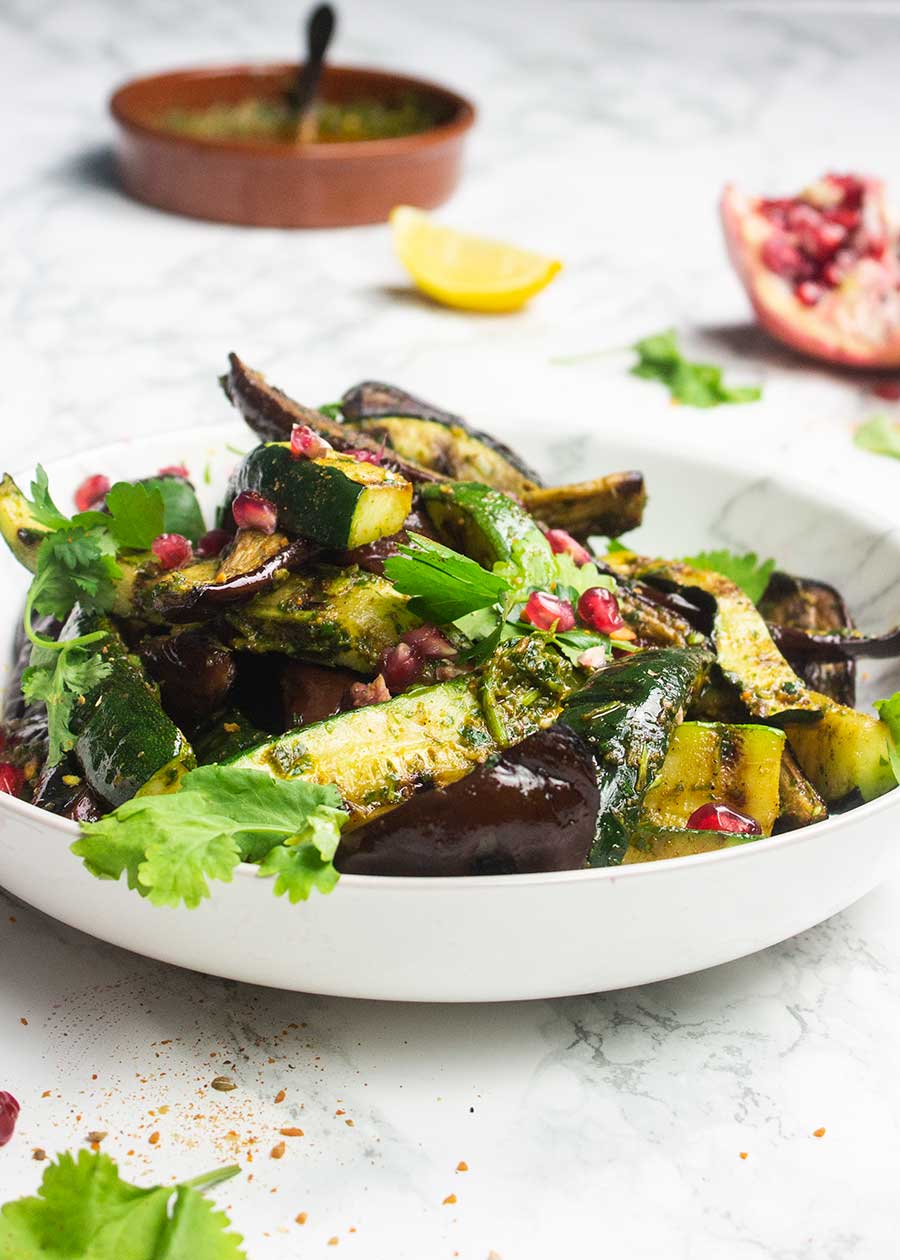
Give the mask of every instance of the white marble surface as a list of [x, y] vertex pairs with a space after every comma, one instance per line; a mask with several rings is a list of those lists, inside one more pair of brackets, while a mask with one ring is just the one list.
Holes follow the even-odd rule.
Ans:
[[[862, 383], [778, 353], [748, 326], [745, 302], [723, 259], [713, 206], [726, 177], [768, 190], [791, 189], [825, 168], [856, 168], [883, 173], [899, 198], [900, 10], [896, 5], [537, 4], [478, 0], [342, 4], [341, 57], [421, 71], [468, 90], [482, 107], [466, 179], [446, 218], [561, 254], [567, 270], [533, 308], [516, 318], [475, 318], [430, 307], [407, 292], [383, 228], [309, 235], [239, 230], [173, 219], [126, 201], [110, 181], [105, 91], [130, 73], [179, 63], [290, 51], [296, 5], [199, 0], [51, 4], [1, 0], [3, 130], [0, 134], [0, 339], [2, 463], [18, 467], [51, 450], [88, 447], [134, 428], [180, 429], [224, 414], [213, 379], [232, 347], [306, 401], [326, 399], [363, 375], [394, 379], [482, 422], [577, 412], [602, 430], [721, 451], [793, 471], [900, 519], [900, 466], [853, 449], [852, 425], [875, 409]], [[324, 1254], [330, 1238], [361, 1260], [595, 1255], [696, 1260], [821, 1257], [879, 1260], [895, 1253], [900, 1091], [893, 1066], [900, 1029], [900, 882], [894, 881], [829, 923], [765, 954], [690, 978], [619, 994], [504, 1007], [418, 1008], [335, 1001], [257, 990], [164, 968], [94, 942], [0, 896], [0, 1083], [24, 1103], [17, 1139], [0, 1153], [0, 1201], [33, 1189], [41, 1171], [30, 1150], [71, 1148], [94, 1129], [135, 1180], [190, 1174], [235, 1156], [249, 1173], [222, 1190], [253, 1260]], [[620, 344], [674, 323], [690, 349], [727, 363], [734, 379], [764, 383], [762, 404], [703, 413], [671, 408], [656, 386], [629, 378], [616, 357], [561, 367], [551, 357]], [[279, 1162], [268, 1157], [283, 1124], [304, 1128]], [[207, 1088], [219, 1071], [233, 1072], [240, 1088], [225, 1095]]]

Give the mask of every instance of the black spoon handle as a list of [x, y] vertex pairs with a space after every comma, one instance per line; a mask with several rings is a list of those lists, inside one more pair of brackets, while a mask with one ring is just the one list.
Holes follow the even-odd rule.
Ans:
[[306, 59], [298, 74], [296, 89], [296, 125], [298, 136], [302, 130], [304, 115], [315, 98], [321, 77], [326, 52], [334, 34], [336, 22], [336, 14], [332, 5], [324, 3], [313, 9], [309, 16], [306, 26]]

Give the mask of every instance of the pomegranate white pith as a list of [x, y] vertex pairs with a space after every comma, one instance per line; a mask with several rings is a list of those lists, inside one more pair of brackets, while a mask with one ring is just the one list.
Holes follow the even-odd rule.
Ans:
[[729, 254], [763, 327], [775, 338], [803, 353], [834, 363], [866, 368], [900, 367], [900, 263], [897, 227], [886, 209], [881, 181], [857, 176], [830, 174], [822, 178], [794, 198], [750, 198], [729, 184], [722, 193], [721, 214]]

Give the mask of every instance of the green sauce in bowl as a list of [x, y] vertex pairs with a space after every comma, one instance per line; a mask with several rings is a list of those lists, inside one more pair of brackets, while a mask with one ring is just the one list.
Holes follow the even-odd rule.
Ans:
[[[238, 102], [219, 102], [200, 108], [173, 107], [160, 116], [160, 125], [169, 132], [213, 142], [296, 143], [296, 114], [284, 99], [250, 97]], [[314, 131], [304, 142], [323, 143], [339, 143], [396, 138], [416, 134], [431, 129], [442, 120], [434, 104], [421, 97], [409, 94], [392, 102], [366, 99], [343, 102], [319, 102], [313, 111]]]

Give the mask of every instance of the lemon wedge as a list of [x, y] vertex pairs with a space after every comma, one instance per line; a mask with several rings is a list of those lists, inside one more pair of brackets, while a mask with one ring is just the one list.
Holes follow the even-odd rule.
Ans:
[[397, 206], [390, 215], [396, 252], [418, 288], [442, 304], [473, 311], [506, 312], [518, 309], [549, 284], [562, 267], [559, 261], [503, 243], [460, 232], [436, 223], [425, 213], [411, 206]]

